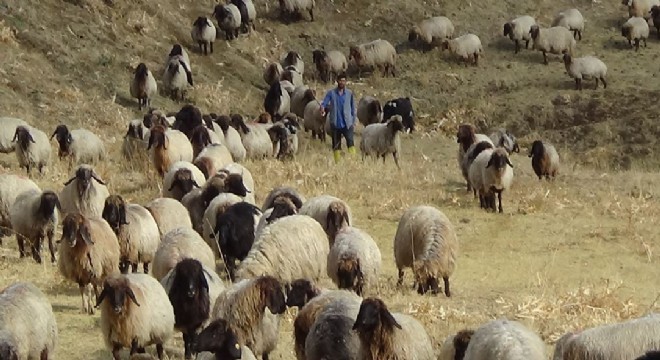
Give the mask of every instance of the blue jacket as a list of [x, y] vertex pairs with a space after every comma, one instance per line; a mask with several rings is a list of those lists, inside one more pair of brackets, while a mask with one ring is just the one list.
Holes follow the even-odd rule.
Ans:
[[[329, 116], [331, 127], [339, 129], [350, 128], [355, 124], [356, 116], [356, 110], [353, 92], [345, 88], [343, 96], [339, 95], [338, 88], [335, 88], [328, 91], [324, 99], [321, 104], [322, 107], [327, 109], [329, 106], [328, 118]], [[343, 99], [343, 105], [341, 110], [337, 111], [341, 105]]]

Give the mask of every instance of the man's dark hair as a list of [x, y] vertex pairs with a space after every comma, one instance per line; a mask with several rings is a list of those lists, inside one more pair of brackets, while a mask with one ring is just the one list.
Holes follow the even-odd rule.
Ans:
[[347, 79], [347, 75], [346, 72], [342, 72], [338, 74], [336, 79], [337, 81], [341, 79]]

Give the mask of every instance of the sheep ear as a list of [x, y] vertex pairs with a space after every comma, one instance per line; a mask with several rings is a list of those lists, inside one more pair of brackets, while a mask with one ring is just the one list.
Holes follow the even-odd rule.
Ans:
[[103, 288], [103, 289], [97, 300], [97, 302], [95, 306], [98, 309], [105, 298], [108, 292], [108, 288], [107, 286]]
[[178, 184], [178, 180], [174, 180], [171, 185], [168, 189], [168, 191], [173, 191], [171, 190], [175, 188], [174, 187]]
[[391, 313], [386, 309], [381, 309], [381, 322], [387, 324], [391, 327], [397, 327], [398, 329], [402, 329], [402, 326], [396, 321]]
[[72, 181], [76, 179], [76, 177], [74, 176], [64, 183], [64, 187], [65, 186], [69, 185]]
[[132, 289], [129, 287], [127, 290], [127, 294], [132, 301], [139, 307], [141, 305], [138, 302]]
[[106, 183], [100, 179], [96, 173], [94, 172], [92, 172], [92, 175], [91, 175], [93, 179], [95, 179], [98, 183], [102, 185], [106, 185]]
[[196, 181], [194, 180], [192, 180], [192, 185], [196, 187], [196, 188], [200, 188], [200, 187]]
[[129, 224], [126, 219], [126, 208], [124, 204], [122, 204], [121, 206], [120, 204], [118, 211], [119, 209], [120, 224], [123, 225], [127, 225]]
[[487, 168], [491, 167], [493, 163], [493, 159], [495, 158], [491, 157], [486, 166], [486, 168]]
[[89, 229], [89, 223], [86, 219], [84, 223], [79, 229], [79, 231], [80, 235], [87, 245], [94, 245], [94, 242], [91, 237]]
[[209, 291], [209, 287], [208, 282], [206, 279], [205, 272], [204, 269], [201, 273], [200, 271], [200, 279], [199, 279], [201, 287]]
[[29, 141], [33, 143], [35, 143], [35, 142], [31, 134], [29, 133], [28, 132]]
[[507, 157], [506, 161], [508, 165], [512, 168], [513, 168], [513, 166], [509, 158]]

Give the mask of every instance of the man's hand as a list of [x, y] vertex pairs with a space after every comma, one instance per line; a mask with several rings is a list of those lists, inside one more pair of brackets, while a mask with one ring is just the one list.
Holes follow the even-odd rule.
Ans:
[[322, 106], [320, 108], [320, 113], [322, 117], [325, 117], [327, 112], [326, 113], [326, 109]]

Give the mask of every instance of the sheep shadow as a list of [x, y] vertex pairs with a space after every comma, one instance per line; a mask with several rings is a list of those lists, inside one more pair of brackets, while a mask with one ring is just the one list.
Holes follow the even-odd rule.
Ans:
[[420, 46], [415, 43], [412, 43], [408, 41], [403, 41], [395, 45], [395, 50], [397, 54], [403, 54], [409, 52], [422, 50]]
[[138, 103], [137, 99], [126, 97], [127, 96], [117, 94], [115, 99], [115, 103], [121, 106], [129, 109], [136, 108], [138, 107]]
[[[631, 46], [625, 38], [621, 37], [621, 38], [614, 39], [610, 39], [603, 44], [603, 48], [609, 50], [623, 50], [634, 51], [634, 42], [632, 46]], [[640, 48], [643, 48], [643, 43], [640, 43]]]

